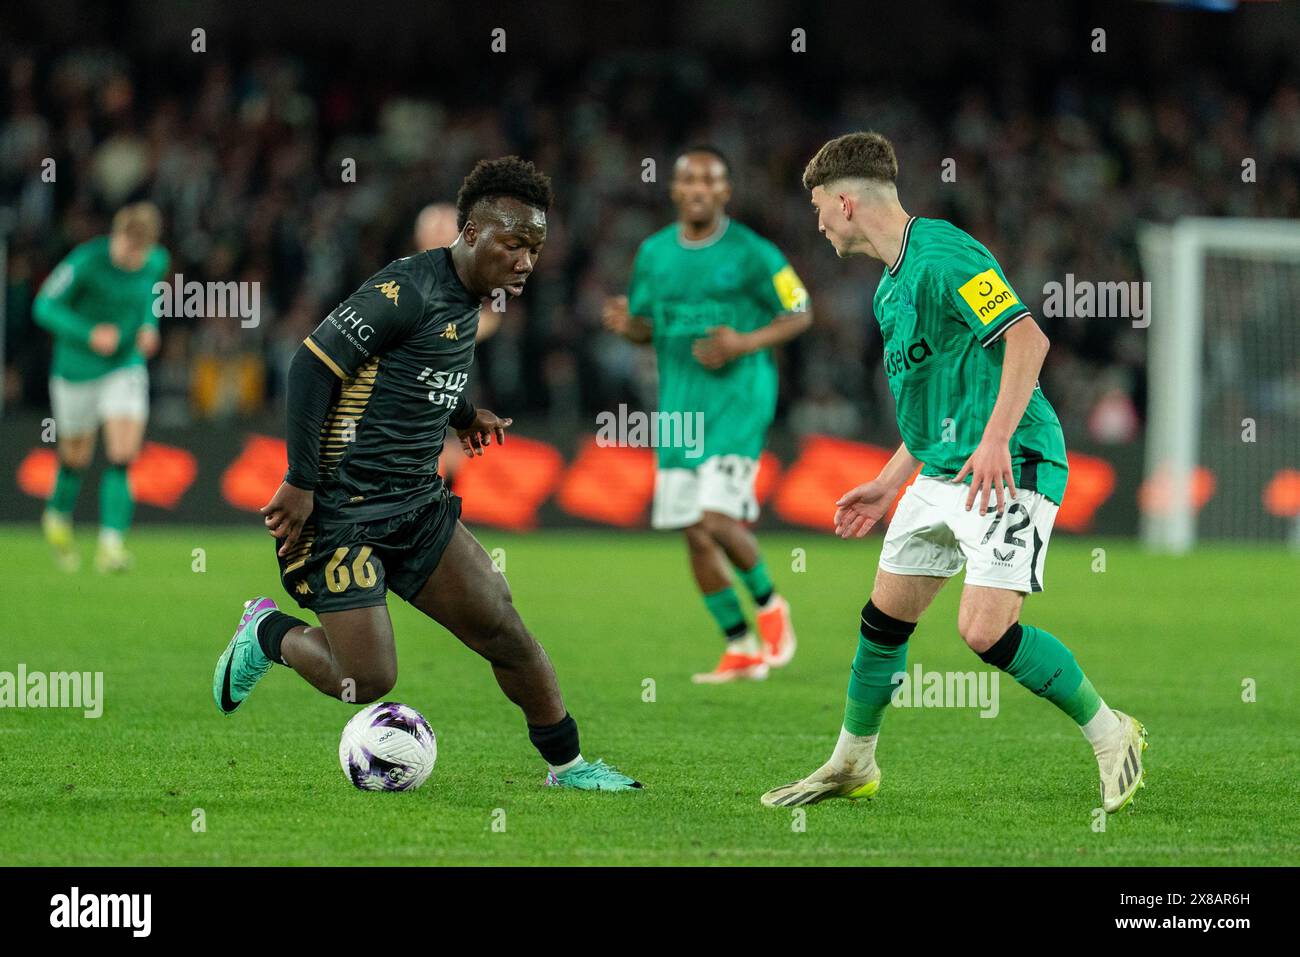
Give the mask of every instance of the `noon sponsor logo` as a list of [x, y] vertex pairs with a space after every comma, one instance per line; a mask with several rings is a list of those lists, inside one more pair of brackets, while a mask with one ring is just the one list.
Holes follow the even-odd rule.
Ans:
[[99, 718], [103, 712], [104, 672], [49, 672], [29, 671], [24, 663], [19, 663], [15, 672], [0, 671], [0, 708], [34, 708], [81, 709], [85, 718]]
[[620, 447], [681, 448], [685, 450], [685, 457], [692, 459], [702, 457], [704, 447], [704, 417], [702, 412], [646, 412], [638, 410], [629, 410], [626, 404], [619, 404], [617, 411], [603, 411], [597, 415], [596, 444], [601, 447]]
[[992, 718], [998, 714], [1000, 697], [999, 672], [925, 671], [919, 663], [913, 666], [912, 672], [900, 671], [891, 675], [891, 683], [896, 686], [891, 696], [891, 705], [901, 708], [944, 708], [979, 709], [979, 717]]
[[1133, 328], [1146, 328], [1150, 323], [1150, 281], [1097, 282], [1076, 279], [1073, 273], [1067, 273], [1064, 283], [1054, 281], [1046, 283], [1043, 288], [1043, 316], [1050, 318], [1119, 318], [1132, 319]]
[[55, 894], [51, 900], [50, 927], [64, 929], [87, 928], [129, 928], [135, 938], [149, 937], [151, 930], [151, 915], [152, 903], [150, 894], [84, 894], [74, 885], [67, 894]]
[[958, 288], [959, 294], [983, 325], [987, 326], [1009, 309], [1020, 302], [996, 270], [991, 268], [972, 277]]
[[254, 281], [246, 282], [186, 281], [182, 273], [175, 273], [171, 282], [161, 281], [154, 284], [152, 311], [156, 318], [239, 318], [241, 327], [246, 328], [256, 327], [260, 322], [260, 282]]

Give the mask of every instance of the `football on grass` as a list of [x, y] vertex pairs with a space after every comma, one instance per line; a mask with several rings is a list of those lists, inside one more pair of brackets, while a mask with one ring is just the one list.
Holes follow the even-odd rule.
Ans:
[[383, 702], [370, 705], [354, 715], [343, 730], [339, 750], [340, 763], [344, 773], [355, 787], [362, 790], [405, 791], [420, 787], [429, 777], [436, 760], [436, 739], [430, 725], [421, 713], [406, 705], [393, 702]]

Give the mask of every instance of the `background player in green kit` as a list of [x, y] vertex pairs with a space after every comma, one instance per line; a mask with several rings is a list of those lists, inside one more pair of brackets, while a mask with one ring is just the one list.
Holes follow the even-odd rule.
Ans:
[[1049, 343], [985, 246], [946, 221], [909, 216], [900, 205], [895, 185], [897, 164], [892, 145], [877, 133], [855, 133], [827, 142], [808, 165], [802, 181], [818, 214], [818, 226], [841, 258], [860, 253], [887, 263], [872, 304], [884, 339], [884, 367], [895, 402], [903, 444], [878, 476], [840, 497], [834, 525], [841, 538], [862, 537], [885, 514], [903, 483], [921, 466], [921, 475], [902, 497], [885, 537], [871, 598], [863, 609], [840, 738], [829, 761], [803, 779], [763, 794], [764, 805], [790, 807], [834, 797], [872, 797], [882, 780], [875, 758], [878, 731], [895, 687], [893, 675], [906, 671], [907, 639], [946, 579], [967, 568], [956, 627], [978, 657], [1061, 709], [1081, 728], [1099, 763], [1102, 804], [1108, 813], [1124, 808], [1142, 782], [1146, 730], [1134, 718], [1106, 706], [1065, 645], [1045, 629], [1019, 623], [1024, 594], [1041, 590], [1048, 538], [1066, 487], [1067, 463], [1060, 422], [1036, 382]]
[[[776, 592], [753, 534], [745, 525], [759, 516], [754, 487], [761, 452], [777, 401], [777, 373], [770, 349], [803, 333], [812, 322], [807, 293], [788, 261], [774, 245], [725, 214], [731, 191], [727, 161], [717, 149], [702, 146], [686, 150], [675, 162], [671, 193], [679, 220], [645, 239], [635, 258], [628, 296], [609, 299], [603, 312], [606, 327], [637, 343], [653, 343], [658, 363], [660, 414], [678, 414], [699, 424], [703, 442], [658, 443], [653, 527], [684, 530], [694, 576], [706, 604], [728, 643], [715, 670], [693, 676], [697, 684], [766, 678], [770, 666], [783, 666], [793, 658], [796, 640], [787, 603]], [[755, 603], [758, 637], [749, 629], [728, 566], [734, 566]]]
[[286, 665], [324, 694], [357, 704], [378, 700], [395, 685], [398, 664], [386, 593], [391, 589], [488, 661], [502, 692], [522, 710], [530, 739], [549, 767], [548, 785], [577, 790], [628, 791], [642, 786], [603, 762], [583, 759], [576, 721], [566, 710], [549, 657], [519, 619], [506, 580], [459, 519], [460, 503], [437, 473], [444, 437], [453, 428], [468, 455], [482, 455], [494, 434], [499, 445], [512, 421], [473, 406], [465, 393], [482, 302], [496, 290], [520, 296], [546, 240], [546, 212], [553, 198], [549, 179], [517, 156], [480, 162], [465, 180], [457, 200], [459, 234], [451, 247], [430, 249], [388, 264], [325, 318], [293, 357], [288, 378], [288, 473], [263, 513], [266, 528], [279, 541], [276, 553], [285, 590], [303, 607], [317, 614], [319, 627], [280, 611], [269, 597], [247, 601], [237, 630], [215, 666], [212, 698], [223, 715], [235, 712], [274, 663]]
[[159, 342], [153, 285], [164, 278], [171, 260], [157, 243], [161, 233], [161, 215], [152, 203], [138, 203], [121, 208], [114, 218], [110, 235], [89, 240], [75, 248], [50, 274], [34, 300], [34, 319], [54, 336], [50, 389], [59, 465], [54, 488], [43, 516], [42, 527], [60, 566], [70, 572], [80, 566], [72, 535], [72, 518], [85, 470], [93, 459], [96, 435], [102, 424], [107, 464], [100, 483], [100, 534], [95, 565], [103, 572], [124, 570], [130, 564], [123, 540], [132, 518], [133, 504], [126, 469], [141, 449], [148, 412], [148, 379], [145, 361], [156, 353]]

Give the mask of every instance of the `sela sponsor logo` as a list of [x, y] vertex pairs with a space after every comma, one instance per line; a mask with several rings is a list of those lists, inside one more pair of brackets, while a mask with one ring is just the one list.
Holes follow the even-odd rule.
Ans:
[[994, 268], [990, 268], [972, 277], [957, 290], [959, 294], [984, 325], [988, 325], [1008, 309], [1019, 304], [1019, 300]]
[[887, 349], [884, 358], [884, 364], [886, 375], [891, 378], [903, 371], [908, 370], [923, 363], [933, 355], [933, 351], [927, 340], [923, 337], [900, 349]]
[[82, 894], [77, 886], [73, 886], [68, 894], [55, 894], [50, 901], [51, 906], [50, 925], [54, 928], [129, 928], [136, 938], [148, 937], [151, 932], [151, 894]]
[[626, 404], [619, 404], [617, 412], [603, 411], [597, 415], [596, 444], [601, 447], [685, 448], [685, 457], [691, 459], [702, 457], [704, 444], [704, 417], [702, 412], [646, 412], [638, 410], [629, 410]]
[[153, 316], [160, 318], [239, 318], [241, 327], [250, 329], [260, 324], [260, 281], [247, 282], [185, 281], [182, 273], [175, 273], [171, 282], [157, 281], [152, 288], [154, 299], [152, 306]]
[[25, 664], [19, 663], [16, 672], [0, 671], [0, 708], [42, 708], [81, 709], [85, 718], [99, 718], [103, 712], [104, 672], [29, 672]]
[[979, 709], [980, 718], [990, 718], [998, 715], [1000, 695], [1000, 672], [959, 672], [925, 671], [918, 662], [910, 673], [903, 671], [893, 673], [890, 682], [896, 686], [891, 696], [891, 705], [902, 708], [960, 708]]
[[431, 368], [425, 367], [417, 377], [416, 381], [431, 388], [427, 395], [429, 402], [435, 405], [446, 406], [450, 409], [455, 409], [459, 402], [460, 395], [468, 383], [468, 372], [440, 371], [436, 372]]
[[1044, 285], [1043, 316], [1051, 318], [1061, 317], [1078, 318], [1129, 318], [1134, 328], [1146, 328], [1150, 323], [1150, 281], [1094, 282], [1086, 280], [1076, 280], [1073, 273], [1066, 273], [1065, 283], [1049, 282]]

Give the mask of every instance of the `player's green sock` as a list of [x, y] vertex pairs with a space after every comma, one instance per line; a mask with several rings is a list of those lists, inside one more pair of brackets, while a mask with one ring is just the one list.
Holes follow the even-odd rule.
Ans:
[[707, 608], [729, 641], [742, 638], [749, 632], [737, 594], [732, 586], [703, 596]]
[[774, 586], [769, 575], [765, 562], [760, 554], [755, 565], [747, 570], [735, 565], [736, 570], [756, 604], [761, 607], [766, 604], [774, 592]]
[[125, 466], [110, 464], [105, 470], [100, 481], [100, 527], [123, 533], [129, 528], [133, 511], [133, 504]]
[[50, 510], [70, 517], [75, 509], [76, 503], [79, 496], [83, 475], [82, 470], [72, 468], [60, 462], [58, 469], [53, 491], [47, 503]]
[[979, 655], [985, 662], [1007, 672], [1019, 683], [1037, 695], [1051, 701], [1082, 727], [1096, 715], [1101, 705], [1100, 697], [1077, 663], [1069, 649], [1055, 637], [1043, 629], [1017, 623], [991, 647]]
[[905, 671], [908, 639], [916, 624], [899, 620], [882, 612], [869, 601], [862, 611], [857, 650], [852, 665], [847, 694], [843, 727], [851, 735], [864, 736], [877, 734], [896, 685], [893, 675]]

